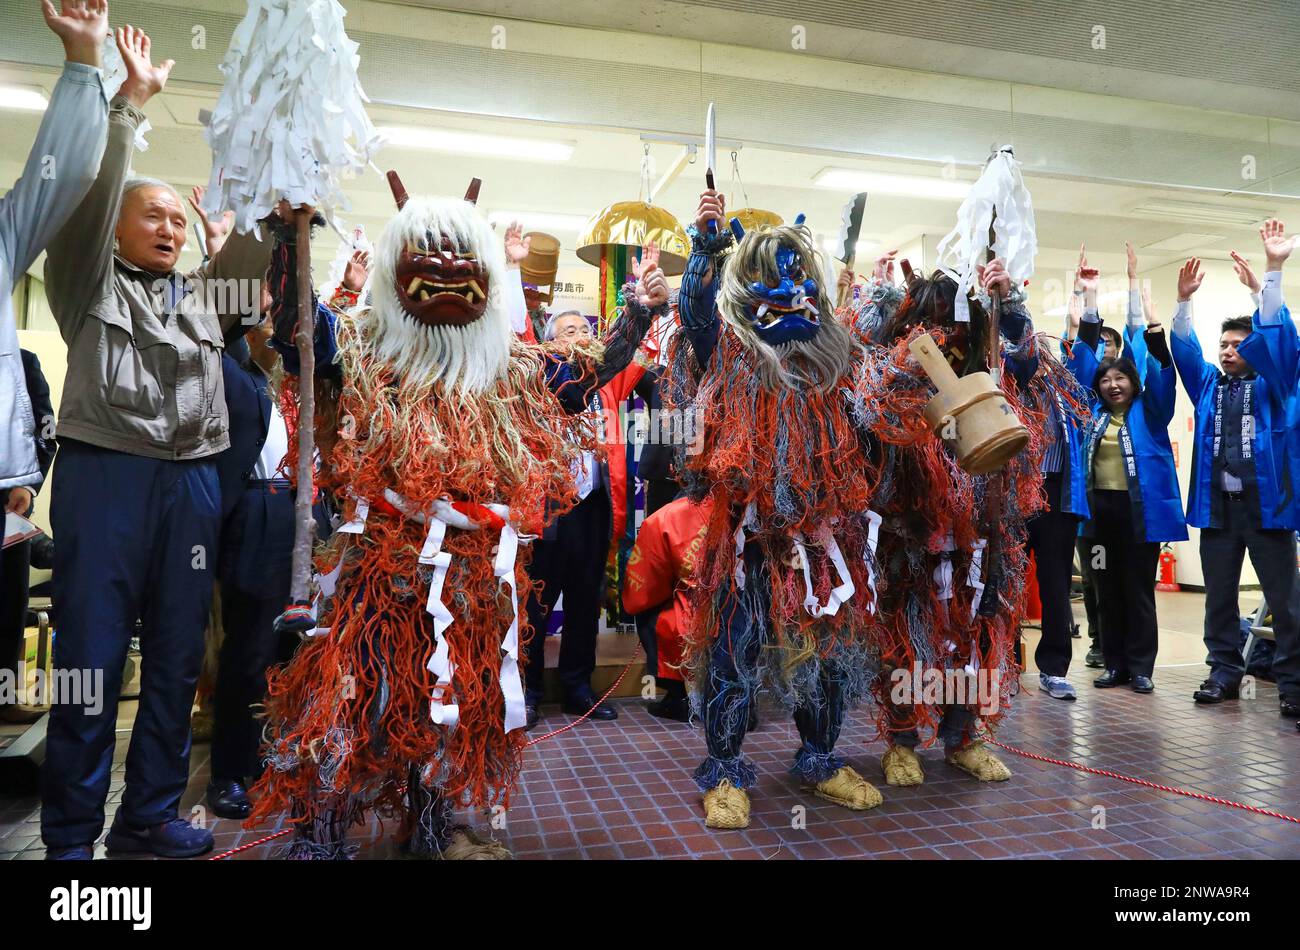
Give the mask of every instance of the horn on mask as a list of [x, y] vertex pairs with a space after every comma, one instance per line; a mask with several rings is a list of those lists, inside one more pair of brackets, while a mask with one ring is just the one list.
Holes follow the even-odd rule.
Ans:
[[387, 179], [397, 207], [400, 212], [409, 199], [409, 196], [396, 171], [392, 170], [387, 172]]
[[464, 200], [471, 204], [476, 205], [482, 181], [478, 178], [473, 178], [470, 183], [465, 194]]

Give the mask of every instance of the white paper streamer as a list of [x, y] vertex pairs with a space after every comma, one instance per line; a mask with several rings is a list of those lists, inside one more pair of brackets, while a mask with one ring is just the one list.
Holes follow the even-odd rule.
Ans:
[[509, 510], [505, 505], [491, 504], [489, 508], [506, 522], [501, 531], [493, 573], [511, 592], [512, 621], [502, 643], [501, 669], [499, 679], [505, 704], [504, 729], [506, 733], [527, 726], [526, 702], [522, 674], [519, 662], [519, 626], [518, 622], [519, 604], [515, 573], [518, 545], [532, 540], [532, 536], [520, 535], [511, 523]]
[[982, 577], [982, 571], [984, 552], [987, 545], [987, 539], [979, 539], [972, 550], [972, 557], [968, 577], [968, 586], [974, 589], [975, 595], [972, 600], [971, 620], [976, 616], [981, 602], [985, 586]]
[[[315, 574], [314, 578], [317, 594], [312, 603], [312, 619], [319, 619], [322, 603], [333, 596], [346, 559], [346, 551], [335, 566], [328, 574]], [[305, 632], [304, 636], [308, 639], [328, 634], [331, 628], [317, 626]]]
[[249, 0], [248, 12], [236, 28], [220, 68], [226, 80], [204, 135], [213, 150], [213, 167], [204, 205], [209, 214], [232, 209], [237, 231], [247, 233], [284, 198], [295, 206], [308, 204], [320, 209], [341, 235], [337, 212], [351, 208], [342, 191], [342, 179], [362, 173], [381, 141], [365, 110], [367, 99], [357, 79], [358, 45], [347, 37], [342, 21], [347, 11], [335, 0]]
[[876, 613], [876, 592], [874, 561], [878, 543], [880, 526], [882, 522], [882, 516], [872, 510], [868, 510], [866, 514], [869, 523], [867, 543], [867, 551], [863, 554], [867, 573], [868, 587], [872, 600], [869, 606], [869, 613], [873, 615]]
[[736, 562], [734, 570], [734, 582], [737, 590], [743, 590], [746, 582], [746, 577], [743, 558], [743, 552], [746, 541], [746, 529], [757, 524], [756, 505], [750, 501], [734, 534]]
[[[969, 322], [969, 308], [966, 295], [974, 280], [976, 267], [989, 246], [988, 234], [991, 223], [995, 230], [994, 254], [1004, 262], [1014, 288], [1032, 276], [1037, 248], [1032, 201], [1010, 146], [1005, 146], [993, 156], [959, 208], [955, 227], [940, 241], [937, 249], [939, 266], [959, 282], [954, 309], [955, 320]], [[992, 218], [996, 208], [996, 221]]]
[[819, 540], [836, 570], [840, 583], [829, 595], [826, 604], [821, 604], [814, 592], [810, 571], [810, 565], [802, 533], [797, 533], [793, 541], [804, 579], [806, 592], [803, 606], [811, 616], [818, 618], [825, 616], [834, 616], [842, 604], [852, 597], [856, 590], [842, 553], [828, 526], [819, 533]]
[[340, 533], [359, 534], [363, 533], [368, 516], [368, 500], [357, 498], [354, 516], [350, 521], [337, 529]]
[[[429, 526], [418, 558], [419, 563], [434, 567], [425, 606], [434, 623], [435, 648], [425, 667], [437, 677], [430, 701], [430, 716], [436, 724], [451, 728], [459, 723], [459, 706], [441, 702], [449, 692], [455, 667], [450, 658], [449, 644], [444, 633], [456, 619], [443, 600], [445, 581], [451, 562], [451, 553], [441, 550], [448, 529], [479, 530], [481, 526], [453, 507], [449, 498], [436, 500], [428, 512], [420, 511], [401, 495], [385, 488], [384, 499], [405, 517]], [[519, 653], [519, 603], [515, 570], [519, 543], [530, 543], [536, 536], [519, 533], [511, 518], [508, 506], [493, 503], [485, 506], [503, 520], [493, 567], [495, 576], [510, 592], [513, 618], [500, 646], [503, 653], [499, 682], [505, 703], [504, 727], [506, 732], [527, 726], [526, 702]], [[357, 503], [357, 517], [342, 529], [354, 533], [363, 533], [368, 503], [359, 499]], [[329, 577], [329, 591], [321, 584], [322, 594], [331, 595], [341, 566], [343, 561]]]

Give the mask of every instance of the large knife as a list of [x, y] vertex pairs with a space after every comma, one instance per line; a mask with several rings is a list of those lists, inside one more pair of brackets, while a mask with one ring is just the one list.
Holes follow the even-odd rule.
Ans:
[[[716, 119], [714, 103], [710, 102], [706, 116], [704, 140], [704, 152], [706, 168], [706, 181], [708, 189], [715, 190], [714, 173], [714, 167], [716, 156]], [[708, 223], [708, 230], [711, 236], [718, 234], [717, 221], [711, 220]]]
[[856, 248], [862, 225], [867, 197], [867, 193], [857, 193], [843, 208], [839, 243], [841, 250], [837, 257], [849, 270], [853, 267]]

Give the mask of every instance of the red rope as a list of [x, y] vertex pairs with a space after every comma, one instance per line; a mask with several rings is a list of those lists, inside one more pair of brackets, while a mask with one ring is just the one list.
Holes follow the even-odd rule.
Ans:
[[216, 855], [208, 859], [212, 861], [228, 858], [240, 852], [270, 841], [287, 834], [294, 830], [291, 828], [287, 828], [262, 838]]
[[1132, 777], [1108, 770], [1093, 768], [1076, 763], [1040, 755], [1007, 745], [986, 736], [983, 741], [1026, 758], [1061, 766], [1096, 775], [1115, 779], [1153, 789], [1238, 809], [1294, 823], [1300, 825], [1300, 819], [1283, 813], [1205, 794]]
[[[525, 748], [568, 731], [586, 719], [615, 692], [639, 656], [641, 645], [638, 641], [633, 655], [611, 686], [589, 710], [573, 722], [561, 728], [533, 739], [526, 743]], [[240, 852], [260, 845], [289, 833], [294, 829], [288, 828], [214, 856], [208, 859], [214, 861], [228, 858]]]
[[637, 660], [641, 647], [639, 640], [632, 657], [611, 686], [589, 710], [573, 722], [561, 728], [533, 739], [525, 744], [526, 748], [563, 733], [576, 726], [586, 719], [601, 705], [605, 702], [614, 691], [618, 688], [633, 664]]

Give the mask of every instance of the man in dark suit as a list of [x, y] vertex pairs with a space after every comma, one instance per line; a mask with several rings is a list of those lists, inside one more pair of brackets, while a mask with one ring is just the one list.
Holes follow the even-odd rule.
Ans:
[[244, 336], [228, 336], [222, 360], [231, 446], [216, 458], [222, 501], [222, 526], [217, 568], [224, 639], [221, 646], [215, 691], [210, 783], [207, 792], [208, 805], [219, 817], [243, 819], [252, 811], [245, 784], [259, 773], [260, 726], [252, 708], [264, 700], [267, 668], [284, 657], [272, 626], [288, 597], [294, 526], [294, 497], [289, 480], [278, 472], [289, 445], [286, 425], [268, 391], [268, 378], [278, 356], [266, 344], [267, 326], [264, 322]]
[[[545, 529], [543, 536], [533, 543], [531, 576], [543, 586], [527, 600], [527, 615], [534, 632], [529, 644], [526, 671], [526, 702], [528, 729], [536, 724], [543, 695], [544, 648], [550, 613], [561, 596], [564, 617], [558, 672], [564, 694], [563, 712], [578, 716], [589, 712], [592, 719], [613, 720], [618, 712], [609, 705], [598, 706], [590, 682], [595, 666], [595, 655], [606, 563], [611, 539], [612, 501], [608, 463], [594, 453], [587, 453], [576, 476], [579, 504]], [[544, 333], [546, 341], [572, 342], [592, 336], [590, 324], [580, 312], [568, 311], [551, 318]], [[586, 413], [593, 428], [603, 426], [603, 406], [600, 393], [594, 393]]]
[[[0, 557], [0, 671], [17, 681], [17, 658], [25, 630], [29, 591], [30, 562], [32, 542], [28, 540], [6, 547]], [[26, 385], [36, 425], [34, 435], [36, 454], [42, 478], [47, 475], [56, 451], [54, 435], [54, 415], [49, 388], [36, 355], [25, 349], [20, 351]], [[31, 515], [37, 484], [0, 490], [0, 498], [4, 512], [26, 517]], [[6, 704], [0, 704], [0, 721], [15, 723], [31, 723], [41, 715]]]

